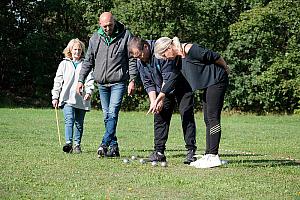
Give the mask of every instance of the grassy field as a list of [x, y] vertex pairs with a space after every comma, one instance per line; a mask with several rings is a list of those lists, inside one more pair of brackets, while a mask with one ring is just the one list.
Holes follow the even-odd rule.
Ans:
[[[177, 114], [173, 116], [166, 154], [169, 167], [153, 167], [149, 164], [142, 165], [137, 160], [125, 165], [122, 158], [133, 156], [146, 157], [152, 150], [153, 146], [152, 115], [147, 116], [142, 112], [121, 112], [118, 127], [118, 138], [121, 151], [121, 159], [97, 159], [96, 150], [104, 132], [101, 111], [94, 110], [87, 114], [82, 146], [84, 152], [80, 155], [70, 154], [64, 154], [59, 144], [54, 110], [48, 109], [16, 109], [0, 108], [0, 115], [0, 153], [1, 157], [0, 164], [0, 199], [188, 199], [273, 199], [295, 199], [300, 200], [300, 116], [263, 116], [231, 114], [223, 113], [222, 120], [223, 133], [220, 148], [221, 157], [229, 161], [228, 165], [212, 169], [198, 169], [182, 164], [185, 154], [184, 144], [180, 126], [180, 118]], [[196, 113], [198, 155], [204, 152], [204, 125], [201, 113]], [[64, 144], [64, 136], [62, 112], [59, 113], [62, 140]]]

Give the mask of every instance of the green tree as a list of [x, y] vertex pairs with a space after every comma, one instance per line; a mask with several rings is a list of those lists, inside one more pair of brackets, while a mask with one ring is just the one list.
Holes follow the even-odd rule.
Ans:
[[292, 1], [274, 0], [264, 7], [258, 7], [242, 14], [239, 21], [230, 26], [231, 41], [227, 48], [226, 53], [232, 68], [231, 91], [226, 105], [247, 111], [282, 112], [286, 112], [290, 113], [299, 106], [300, 92], [299, 76], [300, 68], [299, 38], [300, 34], [300, 9], [298, 1]]
[[2, 2], [1, 11], [1, 30], [0, 37], [4, 39], [1, 42], [1, 63], [2, 67], [1, 88], [7, 91], [9, 97], [18, 100], [17, 104], [28, 105], [49, 105], [50, 99], [50, 92], [57, 67], [63, 56], [62, 52], [70, 39], [75, 38], [82, 40], [87, 44], [91, 27], [97, 24], [97, 16], [100, 10], [110, 9], [109, 1], [88, 1], [66, 0], [68, 1], [58, 0], [45, 1], [37, 0], [29, 0], [25, 1], [10, 1]]

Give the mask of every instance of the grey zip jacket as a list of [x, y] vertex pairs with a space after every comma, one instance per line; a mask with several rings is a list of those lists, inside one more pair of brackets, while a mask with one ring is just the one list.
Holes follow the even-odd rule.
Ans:
[[111, 84], [125, 81], [135, 79], [137, 74], [136, 59], [130, 56], [127, 47], [127, 45], [130, 40], [131, 36], [130, 32], [126, 29], [124, 25], [116, 21], [116, 27], [118, 33], [108, 45], [104, 37], [97, 32], [94, 33], [90, 39], [88, 49], [80, 73], [79, 78], [79, 82], [83, 82], [91, 70], [94, 69], [93, 75], [94, 75], [95, 82], [102, 84]]

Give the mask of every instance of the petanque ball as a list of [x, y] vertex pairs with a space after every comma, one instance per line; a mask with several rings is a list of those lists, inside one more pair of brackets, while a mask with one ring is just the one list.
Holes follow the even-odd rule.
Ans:
[[161, 166], [163, 167], [167, 167], [167, 162], [161, 162]]
[[145, 160], [141, 158], [139, 161], [141, 164], [145, 164], [146, 161]]
[[136, 160], [137, 159], [136, 156], [132, 155], [134, 156], [131, 156], [132, 161], [133, 160]]

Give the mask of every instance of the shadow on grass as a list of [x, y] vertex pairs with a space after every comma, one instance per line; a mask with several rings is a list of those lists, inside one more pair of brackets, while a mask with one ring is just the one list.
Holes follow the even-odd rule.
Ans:
[[221, 158], [222, 157], [232, 157], [245, 156], [250, 157], [259, 156], [263, 156], [263, 154], [245, 154], [239, 153], [241, 154], [238, 153], [234, 153], [236, 154], [219, 154]]
[[262, 159], [258, 160], [248, 159], [250, 160], [229, 160], [228, 164], [239, 165], [245, 167], [245, 166], [250, 167], [270, 167], [287, 166], [296, 166], [300, 167], [300, 161], [294, 160], [281, 160], [277, 159], [267, 160]]
[[[251, 157], [263, 156], [265, 155], [259, 154], [250, 154], [252, 155], [246, 154], [240, 154], [236, 153], [238, 154], [220, 154], [220, 157], [225, 159], [229, 157], [234, 159], [234, 157], [241, 157], [241, 156], [245, 157], [245, 160], [239, 160], [241, 159], [233, 160], [229, 159], [228, 162], [229, 166], [231, 165], [243, 167], [268, 167], [289, 166], [299, 166], [300, 168], [300, 160], [294, 160], [274, 159], [251, 159]], [[169, 149], [165, 151], [171, 153], [166, 157], [171, 158], [184, 158], [186, 155], [186, 151], [181, 149]], [[153, 149], [137, 149], [133, 151], [138, 152], [134, 155], [138, 157], [144, 157], [138, 154], [145, 152], [149, 153], [153, 152]], [[83, 152], [89, 154], [95, 154], [96, 156], [96, 150], [87, 150]], [[122, 149], [121, 151], [121, 158], [122, 156]], [[250, 159], [246, 159], [247, 156]], [[202, 150], [198, 150], [199, 152]], [[125, 151], [123, 154], [124, 155]]]
[[[172, 153], [167, 157], [177, 158], [186, 156], [187, 151], [180, 149], [168, 149], [164, 151], [166, 152], [164, 153]], [[261, 154], [239, 154], [235, 153], [237, 154], [220, 154], [220, 157], [234, 157], [243, 156], [247, 157], [260, 156], [264, 156]], [[136, 152], [149, 152], [149, 153], [153, 152], [153, 149], [137, 149]], [[196, 153], [198, 154], [196, 155], [200, 155], [202, 154], [198, 152], [204, 152], [204, 149], [198, 149]], [[174, 153], [172, 152], [182, 152], [180, 153], [172, 154]]]

